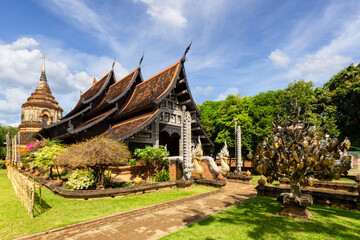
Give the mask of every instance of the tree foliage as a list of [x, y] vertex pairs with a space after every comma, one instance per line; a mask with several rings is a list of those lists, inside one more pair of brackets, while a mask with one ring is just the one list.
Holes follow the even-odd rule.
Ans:
[[50, 144], [41, 148], [37, 154], [36, 155], [34, 159], [30, 164], [31, 167], [42, 167], [49, 168], [50, 170], [50, 177], [52, 177], [52, 167], [54, 167], [54, 165], [53, 160], [60, 154], [65, 150], [65, 147], [60, 144]]
[[336, 120], [336, 123], [339, 129], [340, 134], [340, 138], [343, 139], [347, 136], [351, 136], [351, 139], [355, 147], [360, 147], [360, 106], [359, 108], [360, 100], [360, 63], [356, 67], [352, 64], [347, 67], [331, 78], [328, 82], [324, 84], [324, 104], [326, 104], [333, 110], [332, 114]]
[[169, 152], [165, 147], [161, 145], [157, 148], [150, 146], [147, 145], [144, 149], [138, 149], [140, 148], [135, 149], [134, 154], [136, 158], [130, 160], [130, 165], [132, 166], [139, 163], [152, 171], [156, 170], [160, 171], [167, 168], [168, 164], [169, 164], [169, 160], [167, 157], [169, 156]]
[[0, 123], [0, 159], [5, 158], [6, 156], [6, 135], [8, 132], [10, 136], [15, 136], [18, 132], [18, 128], [13, 127], [9, 126], [2, 126]]
[[54, 165], [59, 166], [68, 167], [76, 169], [86, 169], [91, 168], [95, 171], [96, 177], [95, 182], [100, 184], [104, 184], [104, 172], [107, 166], [111, 166], [126, 165], [130, 157], [130, 153], [126, 145], [113, 139], [101, 137], [94, 137], [94, 138], [75, 144], [71, 145], [67, 150], [63, 151], [58, 155], [54, 161]]
[[202, 106], [203, 110], [200, 120], [209, 137], [215, 144], [215, 153], [219, 152], [225, 140], [227, 141], [229, 148], [230, 154], [234, 156], [234, 119], [237, 118], [242, 130], [242, 152], [245, 156], [250, 150], [254, 151], [258, 143], [263, 141], [271, 134], [272, 124], [278, 116], [283, 119], [290, 117], [292, 103], [295, 104], [307, 113], [305, 117], [309, 124], [316, 126], [317, 129], [333, 137], [338, 137], [342, 140], [347, 136], [350, 138], [354, 145], [360, 147], [360, 108], [358, 105], [360, 101], [360, 63], [356, 68], [352, 64], [337, 74], [328, 82], [322, 87], [314, 88], [314, 83], [301, 80], [292, 82], [284, 89], [260, 93], [252, 97], [241, 97], [238, 95], [229, 95], [224, 101], [205, 101]]

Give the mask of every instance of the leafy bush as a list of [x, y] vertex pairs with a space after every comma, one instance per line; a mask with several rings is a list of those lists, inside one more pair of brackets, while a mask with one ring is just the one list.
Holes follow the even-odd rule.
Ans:
[[170, 172], [168, 170], [164, 169], [163, 169], [160, 171], [155, 170], [154, 179], [155, 182], [165, 182], [170, 180]]
[[131, 166], [136, 164], [139, 163], [144, 166], [151, 170], [161, 170], [167, 168], [167, 167], [169, 163], [169, 158], [168, 160], [169, 152], [164, 148], [165, 147], [160, 145], [159, 148], [151, 147], [152, 146], [147, 146], [143, 149], [135, 149], [134, 154], [136, 157], [136, 159], [132, 159], [129, 161], [129, 165]]
[[88, 168], [92, 168], [95, 172], [95, 182], [99, 184], [104, 184], [104, 171], [107, 166], [111, 166], [126, 165], [130, 156], [127, 146], [121, 142], [109, 138], [99, 137], [94, 137], [94, 138], [75, 144], [71, 145], [67, 150], [60, 153], [54, 161], [54, 164], [58, 166], [68, 167], [76, 169], [81, 168], [85, 169]]
[[23, 154], [21, 154], [21, 158], [25, 160], [26, 161], [30, 161], [38, 155], [42, 148], [49, 146], [57, 145], [61, 144], [61, 141], [59, 140], [44, 139], [40, 140], [36, 140], [36, 142], [33, 142], [26, 145], [26, 150], [28, 151]]
[[42, 141], [36, 140], [36, 142], [33, 142], [26, 145], [26, 149], [30, 152], [35, 152], [37, 151], [46, 145], [47, 141], [46, 143], [46, 140], [40, 140]]
[[52, 145], [48, 145], [41, 148], [34, 159], [30, 164], [30, 167], [41, 167], [50, 168], [50, 178], [52, 175], [52, 167], [54, 166], [53, 161], [59, 154], [65, 150], [65, 147], [59, 144], [50, 144]]
[[93, 172], [90, 168], [88, 171], [79, 169], [77, 169], [69, 178], [67, 182], [67, 186], [71, 189], [78, 190], [83, 189], [87, 189], [91, 186], [93, 185], [95, 177]]
[[0, 169], [4, 169], [5, 167], [5, 161], [0, 161]]

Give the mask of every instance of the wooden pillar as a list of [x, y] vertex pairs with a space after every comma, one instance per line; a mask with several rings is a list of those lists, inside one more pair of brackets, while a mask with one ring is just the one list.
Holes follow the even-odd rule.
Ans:
[[6, 153], [6, 160], [11, 161], [11, 145], [9, 131], [6, 135], [6, 150], [7, 148]]
[[20, 132], [17, 133], [18, 137], [17, 141], [18, 139], [17, 145], [18, 143], [18, 155], [17, 162], [17, 166], [20, 167], [21, 161], [21, 154], [20, 150], [21, 152], [20, 145], [21, 143]]

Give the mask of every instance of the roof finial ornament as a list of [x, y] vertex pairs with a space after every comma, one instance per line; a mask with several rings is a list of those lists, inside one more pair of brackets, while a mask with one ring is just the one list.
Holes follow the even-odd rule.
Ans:
[[43, 53], [42, 60], [43, 58], [42, 66], [42, 70], [40, 78], [40, 81], [47, 82], [45, 71], [45, 55], [43, 51]]
[[43, 51], [42, 60], [43, 58], [42, 67], [42, 72], [45, 73], [45, 55]]
[[114, 71], [115, 59], [115, 57], [112, 65], [112, 71]]
[[192, 43], [192, 39], [191, 41], [188, 47], [187, 47], [181, 60], [183, 62], [185, 62], [186, 58], [186, 55], [190, 48]]
[[141, 68], [141, 64], [143, 60], [144, 56], [144, 51], [140, 60], [138, 68], [140, 69]]

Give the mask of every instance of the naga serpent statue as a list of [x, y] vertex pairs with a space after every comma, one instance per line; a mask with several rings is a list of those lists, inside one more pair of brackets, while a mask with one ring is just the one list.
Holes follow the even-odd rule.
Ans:
[[204, 173], [204, 170], [201, 165], [201, 159], [203, 156], [203, 151], [201, 142], [199, 136], [198, 141], [198, 143], [195, 148], [192, 154], [192, 158], [194, 166], [194, 169], [192, 175], [193, 178], [201, 178]]
[[224, 146], [219, 154], [221, 165], [222, 166], [218, 166], [215, 162], [213, 158], [209, 156], [204, 156], [200, 159], [203, 161], [208, 161], [209, 164], [212, 171], [214, 171], [217, 175], [221, 173], [224, 177], [230, 170], [229, 163], [229, 151], [228, 151], [226, 142], [225, 140]]
[[220, 154], [219, 154], [221, 166], [221, 173], [224, 177], [230, 170], [229, 164], [229, 152], [227, 146], [226, 139], [224, 145], [224, 146], [221, 150]]

